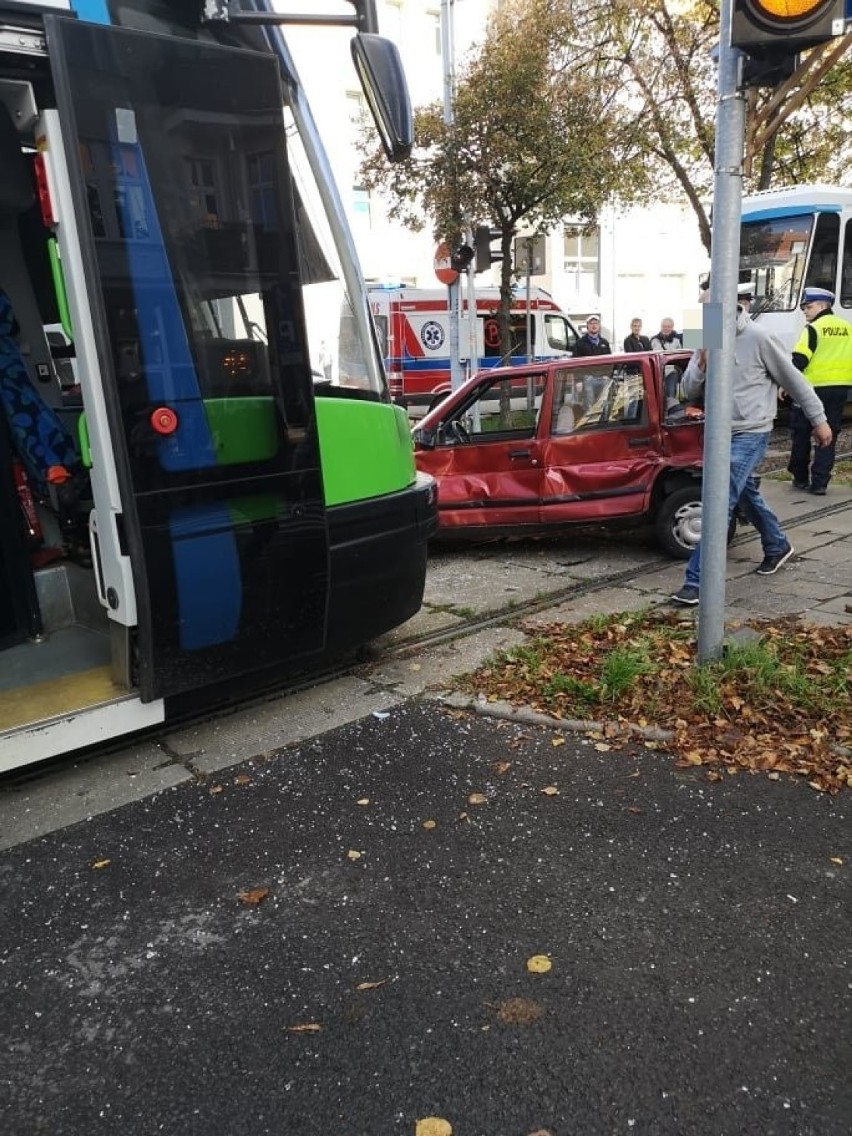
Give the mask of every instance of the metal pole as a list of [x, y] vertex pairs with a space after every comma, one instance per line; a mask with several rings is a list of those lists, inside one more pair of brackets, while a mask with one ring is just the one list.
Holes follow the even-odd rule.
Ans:
[[531, 275], [532, 247], [530, 239], [527, 239], [526, 246], [526, 332], [527, 348], [526, 359], [527, 363], [531, 363], [533, 358], [532, 345], [532, 324], [531, 301]]
[[712, 227], [710, 304], [704, 305], [708, 367], [706, 385], [700, 586], [698, 617], [698, 660], [700, 664], [721, 657], [723, 647], [727, 544], [736, 311], [742, 188], [745, 100], [739, 86], [741, 53], [730, 46], [734, 0], [721, 0], [714, 190]]
[[[441, 29], [442, 57], [444, 77], [443, 88], [443, 124], [448, 128], [454, 124], [454, 106], [455, 84], [454, 59], [454, 0], [441, 0]], [[462, 385], [464, 378], [460, 360], [459, 339], [459, 301], [460, 288], [458, 281], [448, 286], [448, 320], [451, 390], [455, 390]]]
[[[473, 375], [479, 368], [475, 283], [475, 261], [472, 261], [467, 270], [467, 296], [469, 347], [469, 375]], [[472, 247], [474, 243], [473, 230], [467, 230], [466, 239]]]

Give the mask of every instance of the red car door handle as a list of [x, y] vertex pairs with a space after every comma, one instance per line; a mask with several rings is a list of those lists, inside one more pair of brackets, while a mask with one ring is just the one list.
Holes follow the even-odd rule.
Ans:
[[634, 438], [629, 440], [628, 445], [634, 448], [642, 446], [647, 446], [651, 444], [651, 437], [642, 437], [640, 438]]
[[531, 458], [531, 450], [515, 450], [513, 451], [508, 451], [509, 458], [513, 460], [518, 459]]

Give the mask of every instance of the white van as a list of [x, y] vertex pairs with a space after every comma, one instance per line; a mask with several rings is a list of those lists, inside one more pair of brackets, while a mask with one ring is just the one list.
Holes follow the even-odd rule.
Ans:
[[[392, 399], [402, 405], [431, 405], [451, 390], [447, 289], [422, 289], [396, 286], [369, 288], [369, 300], [383, 355]], [[526, 291], [521, 289], [516, 295], [511, 310], [512, 351], [508, 357], [501, 356], [498, 314], [500, 301], [499, 288], [478, 289], [476, 295], [475, 331], [477, 356], [471, 368], [469, 357], [472, 340], [466, 298], [463, 304], [459, 330], [460, 354], [470, 373], [483, 368], [512, 365], [570, 355], [578, 336], [577, 329], [548, 292], [540, 288], [530, 289], [529, 322], [532, 331], [529, 357], [527, 342], [528, 321]], [[341, 354], [346, 337], [341, 334]]]

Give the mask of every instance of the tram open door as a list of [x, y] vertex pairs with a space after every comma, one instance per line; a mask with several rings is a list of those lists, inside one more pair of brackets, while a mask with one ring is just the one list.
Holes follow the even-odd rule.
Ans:
[[[300, 285], [299, 260], [277, 64], [271, 56], [178, 37], [169, 38], [47, 15], [44, 20], [50, 69], [41, 77], [33, 132], [46, 235], [56, 241], [82, 403], [76, 423], [81, 459], [91, 480], [91, 583], [109, 625], [111, 693], [47, 716], [58, 728], [108, 705], [122, 705], [123, 724], [106, 727], [106, 734], [127, 732], [162, 718], [164, 702], [318, 654], [325, 647], [329, 581], [329, 538]], [[24, 722], [20, 736], [5, 739], [6, 746], [44, 744], [43, 757], [60, 751]]]
[[90, 223], [76, 226], [80, 247], [65, 252], [72, 320], [91, 329], [81, 370], [101, 375], [85, 417], [91, 445], [96, 527], [92, 533], [101, 594], [113, 618], [136, 629], [137, 679], [143, 701], [171, 695], [323, 649], [327, 606], [328, 542], [309, 362], [304, 342], [293, 205], [288, 189], [280, 81], [274, 59], [204, 43], [54, 19], [46, 22], [56, 85], [57, 111], [44, 115], [48, 154], [64, 158], [70, 210]]

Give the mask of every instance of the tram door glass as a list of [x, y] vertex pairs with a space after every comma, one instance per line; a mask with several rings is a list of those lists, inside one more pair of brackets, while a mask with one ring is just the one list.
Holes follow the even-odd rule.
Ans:
[[91, 299], [125, 510], [123, 527], [133, 561], [139, 611], [139, 680], [143, 699], [175, 694], [320, 650], [324, 644], [328, 581], [328, 540], [300, 282], [300, 273], [278, 71], [272, 57], [198, 42], [50, 19], [57, 94], [78, 205], [97, 282]]

